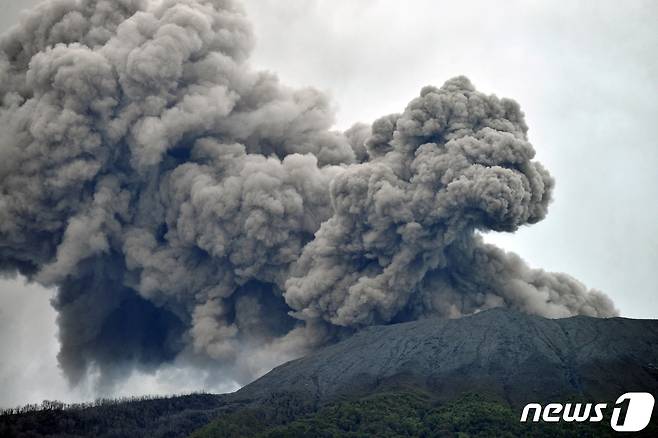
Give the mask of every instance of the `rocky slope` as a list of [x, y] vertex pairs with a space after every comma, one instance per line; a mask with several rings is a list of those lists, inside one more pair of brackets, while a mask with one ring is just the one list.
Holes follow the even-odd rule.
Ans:
[[[519, 407], [528, 402], [566, 401], [571, 398], [610, 403], [626, 391], [648, 391], [658, 395], [658, 320], [602, 319], [583, 317], [551, 320], [504, 309], [495, 309], [457, 320], [431, 319], [394, 325], [370, 327], [341, 342], [279, 367], [234, 394], [220, 395], [201, 394], [167, 399], [111, 403], [87, 409], [50, 410], [0, 416], [0, 437], [131, 437], [135, 436], [168, 437], [186, 436], [196, 429], [194, 437], [239, 436], [303, 436], [343, 436], [344, 431], [358, 431], [375, 436], [442, 436], [466, 433], [475, 436], [500, 436], [502, 431], [511, 436], [604, 436], [612, 433], [607, 421], [600, 423], [533, 425], [521, 425], [518, 421]], [[657, 437], [656, 414], [646, 434]], [[337, 433], [327, 435], [329, 428]]]
[[658, 392], [658, 320], [635, 320], [623, 318], [600, 319], [582, 316], [553, 320], [524, 314], [507, 309], [494, 309], [457, 320], [430, 319], [394, 325], [370, 327], [343, 341], [305, 357], [280, 366], [236, 393], [233, 397], [238, 400], [268, 399], [271, 394], [294, 393], [320, 404], [345, 396], [376, 391], [387, 387], [416, 386], [431, 390], [439, 399], [450, 399], [467, 391], [504, 399], [513, 406], [533, 401], [561, 400], [565, 397], [583, 397], [595, 400], [613, 400], [626, 391]]

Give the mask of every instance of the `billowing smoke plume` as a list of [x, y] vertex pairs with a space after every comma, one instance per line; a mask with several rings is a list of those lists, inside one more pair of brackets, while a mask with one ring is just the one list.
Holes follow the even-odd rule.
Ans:
[[441, 88], [425, 87], [401, 114], [386, 115], [370, 126], [359, 123], [345, 133], [330, 131], [334, 119], [326, 96], [312, 89], [291, 89], [281, 85], [273, 74], [251, 70], [246, 61], [254, 40], [241, 9], [229, 0], [51, 0], [35, 9], [0, 39], [0, 269], [59, 289], [53, 304], [59, 313], [60, 363], [73, 383], [94, 367], [109, 380], [123, 366], [153, 367], [181, 356], [211, 361], [242, 382], [261, 370], [253, 364], [274, 364], [367, 325], [396, 322], [436, 315], [455, 317], [495, 306], [509, 306], [531, 313], [555, 317], [578, 314], [608, 316], [617, 313], [609, 299], [567, 276], [529, 269], [520, 258], [482, 242], [477, 231], [511, 231], [544, 218], [554, 181], [536, 161], [520, 108], [514, 101], [481, 94], [463, 76], [447, 81]]

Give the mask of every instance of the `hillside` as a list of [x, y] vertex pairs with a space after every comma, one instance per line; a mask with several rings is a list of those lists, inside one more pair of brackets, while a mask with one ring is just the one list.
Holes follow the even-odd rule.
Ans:
[[36, 411], [24, 408], [22, 413], [7, 415], [0, 415], [0, 438], [25, 437], [143, 437], [160, 438], [185, 436], [215, 419], [226, 405], [225, 396], [209, 394], [192, 394], [167, 398], [126, 401], [105, 400], [95, 406], [76, 406], [65, 409], [56, 406]]
[[[345, 340], [280, 366], [235, 393], [219, 396], [203, 395], [125, 403], [80, 410], [55, 410], [0, 416], [0, 435], [8, 437], [60, 437], [83, 436], [114, 437], [134, 436], [173, 437], [192, 435], [199, 438], [254, 436], [270, 437], [321, 436], [603, 436], [611, 432], [606, 422], [595, 424], [519, 424], [520, 407], [529, 402], [567, 401], [612, 402], [621, 394], [630, 391], [658, 392], [658, 321], [619, 318], [601, 319], [582, 317], [551, 320], [504, 309], [495, 309], [457, 320], [430, 319], [400, 324], [367, 328]], [[654, 420], [645, 433], [658, 435]]]
[[614, 399], [628, 391], [658, 392], [658, 321], [617, 318], [602, 319], [580, 316], [562, 319], [547, 319], [507, 309], [493, 309], [460, 319], [429, 319], [393, 325], [370, 327], [343, 341], [302, 358], [280, 366], [236, 393], [236, 399], [259, 399], [271, 393], [292, 392], [321, 404], [342, 396], [369, 393], [380, 389], [402, 385], [428, 389], [440, 399], [448, 400], [467, 392], [484, 394], [505, 400], [515, 407], [531, 402], [557, 400], [562, 397], [577, 395], [592, 399]]
[[[276, 405], [262, 406], [258, 409], [248, 408], [223, 415], [208, 425], [193, 434], [191, 438], [217, 438], [240, 437], [263, 438], [311, 438], [420, 437], [427, 438], [449, 437], [466, 438], [473, 437], [501, 438], [525, 437], [529, 438], [586, 437], [596, 438], [618, 436], [609, 426], [609, 415], [601, 423], [520, 423], [518, 411], [503, 401], [486, 398], [476, 394], [466, 394], [447, 402], [438, 402], [431, 394], [415, 389], [408, 388], [403, 390], [376, 392], [372, 394], [331, 403], [317, 410], [286, 421], [271, 415], [277, 410]], [[630, 434], [635, 436], [658, 437], [658, 427], [655, 415], [652, 424], [639, 434]]]

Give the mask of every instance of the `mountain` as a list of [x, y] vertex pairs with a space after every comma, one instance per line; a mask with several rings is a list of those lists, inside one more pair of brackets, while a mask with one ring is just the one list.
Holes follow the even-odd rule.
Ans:
[[345, 340], [302, 358], [284, 364], [237, 392], [234, 398], [256, 400], [273, 393], [295, 393], [321, 404], [343, 397], [361, 393], [366, 394], [391, 387], [412, 386], [429, 390], [439, 399], [448, 400], [464, 393], [479, 393], [502, 399], [515, 407], [529, 402], [556, 401], [569, 396], [581, 396], [592, 400], [613, 399], [628, 391], [658, 392], [658, 321], [621, 318], [602, 319], [582, 316], [560, 319], [548, 319], [508, 309], [497, 308], [459, 319], [443, 319], [433, 318], [393, 325], [368, 327]]
[[[0, 435], [9, 437], [32, 436], [90, 436], [118, 437], [125, 436], [176, 437], [191, 434], [197, 438], [245, 436], [455, 436], [461, 433], [469, 436], [565, 436], [606, 436], [611, 433], [609, 422], [596, 423], [522, 424], [518, 421], [521, 407], [529, 402], [563, 402], [575, 400], [613, 403], [621, 394], [631, 391], [658, 393], [658, 321], [620, 318], [600, 319], [580, 316], [562, 319], [547, 319], [507, 309], [493, 309], [459, 319], [432, 318], [393, 325], [369, 327], [342, 341], [280, 366], [233, 394], [189, 396], [171, 399], [112, 404], [95, 408], [22, 413], [0, 416]], [[657, 434], [658, 428], [654, 420], [647, 431]]]

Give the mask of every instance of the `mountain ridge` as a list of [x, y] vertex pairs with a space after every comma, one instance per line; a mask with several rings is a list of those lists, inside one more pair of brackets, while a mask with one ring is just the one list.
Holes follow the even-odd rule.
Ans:
[[[163, 437], [193, 436], [198, 438], [256, 436], [347, 436], [357, 430], [372, 436], [453, 436], [459, 433], [482, 436], [612, 436], [608, 418], [600, 423], [521, 424], [518, 420], [521, 406], [529, 402], [541, 403], [578, 401], [612, 403], [625, 392], [640, 391], [658, 395], [658, 320], [641, 320], [617, 317], [603, 319], [581, 316], [559, 319], [548, 319], [508, 309], [492, 309], [458, 319], [431, 318], [391, 325], [368, 327], [341, 341], [279, 366], [236, 392], [222, 395], [203, 394], [161, 399], [103, 404], [86, 409], [56, 409], [0, 415], [0, 435], [10, 437], [75, 437], [90, 436], [107, 437], [140, 436]], [[658, 432], [656, 412], [646, 434], [653, 437]]]
[[319, 404], [360, 391], [365, 393], [389, 385], [409, 385], [432, 388], [439, 398], [450, 398], [467, 391], [484, 392], [504, 399], [513, 405], [574, 395], [597, 398], [612, 398], [631, 390], [654, 392], [658, 391], [658, 320], [646, 320], [617, 317], [599, 318], [580, 316], [557, 319], [550, 319], [501, 308], [496, 308], [458, 319], [431, 318], [392, 325], [368, 327], [342, 341], [280, 366], [233, 394], [234, 399], [254, 399], [269, 393], [291, 392], [309, 396]]

